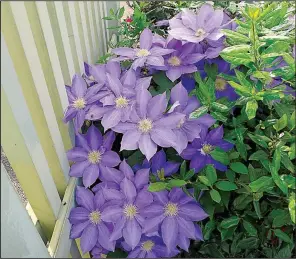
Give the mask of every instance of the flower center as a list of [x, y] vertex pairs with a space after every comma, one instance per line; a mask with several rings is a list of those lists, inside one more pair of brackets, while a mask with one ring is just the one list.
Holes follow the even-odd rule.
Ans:
[[86, 104], [85, 100], [82, 98], [78, 98], [73, 102], [72, 106], [76, 109], [84, 109]]
[[195, 36], [199, 37], [204, 35], [206, 33], [204, 29], [200, 28], [196, 31]]
[[179, 122], [177, 126], [177, 128], [181, 128], [185, 122], [186, 119], [184, 118], [182, 118]]
[[146, 56], [150, 55], [150, 52], [146, 49], [141, 49], [136, 53], [137, 57], [146, 57]]
[[152, 121], [148, 119], [144, 119], [138, 122], [138, 128], [142, 133], [146, 133], [150, 132], [153, 126], [152, 123]]
[[96, 225], [100, 223], [101, 219], [101, 213], [98, 211], [92, 211], [89, 215], [89, 220], [90, 220], [92, 224]]
[[92, 151], [88, 153], [88, 159], [90, 163], [95, 164], [99, 163], [101, 159], [101, 153], [98, 151]]
[[171, 56], [173, 57], [169, 58], [168, 63], [172, 66], [180, 66], [181, 62], [181, 60], [176, 56]]
[[169, 202], [170, 203], [167, 203], [164, 209], [165, 212], [163, 213], [167, 216], [177, 216], [178, 212], [178, 208], [177, 204]]
[[214, 148], [215, 147], [209, 144], [204, 144], [202, 148], [202, 150], [204, 153], [205, 154], [209, 154]]
[[221, 78], [217, 78], [215, 82], [215, 89], [218, 91], [224, 91], [226, 88], [226, 82], [225, 80]]
[[89, 79], [95, 81], [95, 79], [92, 74], [91, 76], [90, 74]]
[[119, 96], [121, 97], [116, 98], [115, 102], [116, 104], [116, 108], [126, 108], [128, 105], [128, 99], [125, 98], [125, 97]]
[[123, 212], [127, 218], [132, 219], [134, 218], [137, 213], [138, 213], [137, 208], [135, 205], [131, 204], [128, 204], [124, 207]]
[[143, 242], [141, 246], [142, 250], [147, 251], [145, 252], [150, 252], [154, 246], [155, 245], [153, 241], [149, 240], [148, 240], [144, 242]]

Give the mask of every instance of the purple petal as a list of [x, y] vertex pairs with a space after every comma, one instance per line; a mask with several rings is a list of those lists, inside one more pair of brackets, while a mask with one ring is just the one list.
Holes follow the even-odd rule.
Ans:
[[143, 227], [143, 233], [147, 234], [151, 232], [153, 230], [160, 224], [165, 217], [163, 214], [162, 215], [152, 218], [146, 219], [145, 221], [145, 225]]
[[85, 110], [79, 110], [76, 115], [74, 123], [74, 127], [77, 135], [78, 131], [79, 132], [84, 122], [85, 118], [85, 114], [86, 114]]
[[112, 167], [113, 167], [117, 166], [120, 162], [121, 161], [119, 156], [116, 152], [112, 151], [108, 151], [106, 152], [102, 155], [101, 162], [103, 166]]
[[161, 170], [164, 166], [164, 165], [166, 162], [166, 155], [163, 149], [162, 149], [156, 153], [152, 158], [151, 160], [151, 164], [152, 172], [155, 173], [156, 173], [157, 170]]
[[89, 225], [90, 225], [89, 221], [84, 221], [86, 222], [79, 223], [71, 226], [70, 237], [72, 239], [80, 238], [84, 229]]
[[104, 188], [103, 191], [104, 198], [107, 200], [122, 200], [124, 198], [122, 193], [119, 191], [114, 189]]
[[139, 142], [139, 148], [141, 152], [145, 155], [148, 161], [150, 160], [152, 156], [156, 153], [157, 149], [157, 145], [152, 141], [150, 135], [148, 134], [143, 134], [140, 139]]
[[112, 128], [118, 124], [120, 122], [121, 118], [121, 111], [117, 109], [113, 109], [115, 110], [111, 111], [104, 115], [104, 116], [101, 122], [103, 126], [105, 131], [106, 131], [111, 128]]
[[85, 228], [80, 239], [80, 243], [82, 252], [85, 253], [89, 252], [92, 248], [93, 249], [97, 242], [98, 236], [98, 230], [96, 226], [92, 224], [91, 224], [86, 228]]
[[234, 146], [235, 145], [231, 143], [222, 139], [214, 143], [217, 145], [215, 146], [217, 146], [225, 151], [227, 151], [231, 150]]
[[110, 107], [103, 107], [96, 105], [92, 105], [89, 110], [88, 110], [86, 114], [85, 119], [93, 121], [102, 119], [102, 118], [106, 113], [110, 111]]
[[77, 162], [71, 166], [70, 170], [69, 175], [73, 177], [82, 177], [83, 173], [90, 165], [89, 161], [87, 160], [81, 162]]
[[167, 49], [156, 46], [156, 47], [151, 48], [150, 53], [152, 54], [150, 55], [157, 56], [163, 56], [171, 53], [175, 51], [174, 49]]
[[183, 150], [185, 150], [188, 144], [188, 139], [186, 133], [181, 129], [177, 129], [179, 130], [173, 130], [174, 133], [176, 137], [175, 139], [176, 145], [175, 143], [174, 147], [178, 153], [179, 154], [181, 154]]
[[147, 106], [149, 102], [152, 98], [151, 94], [147, 89], [143, 88], [142, 88], [137, 91], [137, 95], [136, 95], [138, 107], [137, 106], [138, 114], [142, 117], [140, 118], [145, 118], [147, 115]]
[[[149, 206], [146, 208], [141, 212], [142, 216], [149, 218], [156, 217], [161, 216], [159, 215], [163, 214], [163, 209], [164, 209], [163, 205], [158, 204], [154, 202], [154, 203]], [[145, 223], [146, 225], [146, 220]]]
[[190, 28], [191, 29], [195, 31], [198, 29], [197, 26], [197, 17], [198, 19], [197, 15], [192, 12], [193, 11], [187, 10], [186, 9], [182, 11], [182, 21], [185, 26]]
[[121, 171], [118, 170], [114, 168], [107, 167], [100, 165], [100, 177], [102, 181], [107, 181], [114, 182], [119, 184], [122, 180], [124, 176]]
[[98, 226], [98, 230], [99, 234], [98, 237], [98, 241], [101, 246], [109, 251], [114, 251], [115, 247], [115, 241], [111, 242], [110, 243], [109, 237], [110, 239], [110, 232], [109, 230], [104, 223], [100, 223]]
[[207, 140], [211, 143], [215, 143], [217, 141], [221, 140], [223, 137], [224, 132], [223, 127], [222, 125], [210, 131], [207, 135], [206, 140]]
[[198, 123], [207, 127], [208, 128], [212, 126], [212, 124], [213, 126], [216, 120], [211, 116], [212, 115], [206, 114], [194, 120], [198, 121]]
[[134, 173], [132, 169], [127, 163], [125, 159], [121, 162], [121, 163], [119, 167], [120, 171], [123, 173], [126, 178], [133, 181], [134, 177]]
[[101, 216], [103, 221], [108, 222], [117, 222], [120, 217], [121, 217], [122, 213], [122, 208], [118, 206], [112, 205], [114, 206], [109, 206], [104, 209]]
[[188, 252], [189, 244], [190, 246], [190, 240], [186, 237], [183, 235], [179, 234], [178, 237], [178, 238], [177, 242], [179, 247], [184, 250]]
[[169, 194], [169, 200], [172, 202], [176, 202], [176, 204], [183, 195], [184, 197], [184, 193], [182, 189], [175, 187], [173, 188], [172, 189]]
[[156, 128], [151, 131], [151, 137], [154, 142], [158, 145], [162, 147], [171, 147], [176, 145], [176, 140], [175, 142], [176, 137], [172, 130], [164, 128]]
[[[180, 40], [181, 40], [187, 36], [187, 38], [191, 36], [192, 38], [196, 39], [198, 38], [194, 36], [194, 31], [183, 26], [184, 27], [174, 28], [168, 31], [169, 35], [170, 35], [174, 38]], [[198, 42], [200, 41], [196, 41], [196, 43]]]
[[[215, 10], [213, 14], [209, 20], [207, 22], [206, 20], [205, 27], [207, 31], [209, 31], [213, 30], [215, 28], [219, 27], [221, 24], [223, 20], [224, 16], [223, 10]], [[223, 37], [223, 34], [222, 35]]]
[[164, 66], [164, 58], [161, 56], [154, 56], [150, 55], [152, 56], [148, 56], [146, 62], [148, 65], [155, 66]]
[[106, 65], [106, 72], [113, 76], [117, 77], [115, 78], [120, 78], [121, 70], [120, 64], [119, 62], [109, 61], [108, 61]]
[[136, 189], [133, 183], [125, 177], [120, 184], [121, 191], [123, 192], [128, 201], [129, 202], [133, 202], [137, 194]]
[[177, 127], [180, 122], [185, 119], [185, 115], [181, 113], [172, 113], [154, 122], [154, 126], [159, 127], [164, 127], [169, 129], [173, 129]]
[[123, 123], [124, 122], [119, 122], [116, 126], [111, 129], [114, 130], [116, 132], [120, 133], [124, 133], [130, 130], [135, 130], [136, 128], [136, 124], [134, 123], [125, 122]]
[[189, 144], [185, 150], [183, 150], [182, 154], [181, 152], [181, 157], [186, 160], [191, 160], [193, 156], [197, 153], [197, 149], [190, 144]]
[[207, 21], [207, 20], [214, 12], [214, 11], [213, 7], [209, 4], [203, 4], [200, 9], [197, 16], [198, 16], [198, 25], [201, 27], [203, 27]]
[[93, 125], [91, 125], [88, 130], [86, 134], [86, 138], [89, 145], [92, 150], [98, 150], [99, 148], [102, 144], [103, 138], [101, 132]]
[[77, 162], [81, 162], [87, 159], [88, 157], [88, 155], [83, 148], [77, 147], [72, 148], [71, 150], [67, 151], [67, 157], [69, 161]]
[[84, 222], [89, 220], [89, 211], [83, 207], [78, 207], [71, 209], [71, 211], [69, 216], [69, 220], [71, 224], [76, 224]]
[[178, 221], [177, 219], [180, 234], [186, 236], [186, 237], [194, 239], [195, 237], [195, 229], [194, 225], [192, 221], [188, 221], [181, 217], [178, 217]]
[[65, 112], [64, 115], [63, 122], [66, 123], [71, 120], [76, 116], [77, 111], [74, 107], [70, 106], [69, 106]]
[[95, 210], [94, 203], [93, 201], [94, 197], [93, 193], [89, 190], [84, 188], [84, 187], [77, 186], [76, 189], [76, 201], [78, 205], [83, 207], [90, 211], [94, 211]]
[[97, 192], [94, 197], [94, 203], [96, 208], [99, 209], [102, 207], [105, 202], [104, 196], [103, 196], [101, 192]]
[[166, 245], [169, 251], [173, 250], [175, 248], [178, 234], [178, 225], [176, 219], [173, 217], [166, 217], [163, 221], [162, 226], [161, 224], [161, 229], [163, 240], [163, 241]]
[[108, 87], [109, 85], [110, 90], [114, 93], [116, 97], [119, 97], [121, 94], [122, 85], [119, 79], [114, 77], [107, 73], [106, 78], [107, 76]]
[[135, 249], [130, 252], [129, 253], [127, 258], [142, 258], [138, 256], [140, 255], [139, 254], [143, 251], [139, 248], [137, 248]]
[[208, 215], [199, 205], [191, 203], [189, 203], [187, 204], [181, 205], [180, 208], [179, 213], [180, 217], [182, 217], [187, 220], [194, 221], [200, 221], [208, 217]]
[[205, 59], [205, 54], [195, 53], [193, 54], [191, 54], [187, 56], [185, 61], [187, 65], [188, 64], [194, 64], [203, 59], [204, 57]]
[[83, 183], [85, 187], [89, 187], [91, 185], [98, 179], [99, 175], [99, 168], [97, 164], [91, 164], [85, 171], [84, 169], [83, 178]]
[[113, 53], [117, 55], [124, 56], [128, 57], [132, 59], [135, 57], [135, 50], [131, 48], [125, 47], [119, 47], [121, 48], [116, 48], [112, 50]]
[[123, 236], [125, 240], [126, 243], [133, 249], [137, 246], [140, 240], [141, 236], [141, 228], [137, 221], [134, 219], [127, 221], [125, 228], [123, 228]]
[[158, 201], [162, 204], [164, 205], [164, 204], [168, 203], [168, 191], [164, 190], [165, 191], [155, 192], [153, 194], [154, 196], [156, 201]]
[[187, 104], [188, 100], [188, 93], [186, 89], [184, 87], [181, 82], [180, 82], [173, 87], [171, 91], [171, 97], [170, 95], [171, 100], [170, 101], [171, 103], [175, 103], [175, 102], [179, 101], [180, 104], [185, 106]]
[[167, 107], [167, 102], [168, 104], [166, 97], [166, 92], [162, 93], [164, 94], [160, 94], [153, 97], [148, 103], [148, 108], [149, 106], [148, 113], [148, 117], [152, 119], [153, 121], [159, 119], [165, 111]]
[[138, 143], [140, 139], [142, 134], [137, 130], [133, 129], [134, 130], [130, 130], [124, 133], [122, 139], [121, 143], [121, 147], [120, 150], [133, 150], [138, 149]]
[[227, 171], [227, 166], [215, 160], [210, 156], [209, 155], [207, 163], [209, 164], [213, 164], [215, 168], [219, 170], [220, 171], [224, 172]]
[[104, 136], [103, 141], [103, 145], [106, 149], [107, 150], [111, 150], [112, 147], [115, 140], [115, 135], [114, 131], [110, 130], [112, 131], [108, 131]]
[[199, 240], [203, 240], [201, 241], [205, 240], [203, 238], [203, 234], [201, 229], [196, 223], [195, 225], [195, 239]]
[[144, 210], [141, 211], [145, 211], [145, 209], [147, 209], [144, 207], [151, 205], [149, 204], [153, 203], [153, 197], [152, 193], [144, 189], [142, 189], [138, 194], [135, 201], [135, 205], [139, 208]]
[[146, 77], [138, 79], [136, 82], [136, 88], [138, 89], [145, 88], [143, 89], [148, 89], [150, 85], [152, 77], [150, 76], [151, 77]]
[[179, 171], [180, 163], [172, 162], [167, 162], [164, 167], [165, 176], [169, 176], [173, 174], [177, 173], [178, 169]]
[[196, 153], [192, 158], [191, 162], [190, 163], [190, 167], [191, 169], [195, 169], [195, 172], [198, 173], [201, 169], [205, 167], [206, 165], [207, 156], [203, 155], [199, 153]]
[[114, 226], [114, 228], [112, 234], [110, 235], [110, 239], [111, 241], [115, 240], [113, 241], [120, 239], [122, 236], [122, 230], [125, 225], [126, 221], [125, 217], [121, 216], [123, 217], [121, 217], [115, 221], [113, 222], [116, 222]]
[[141, 34], [140, 37], [140, 47], [141, 49], [145, 49], [150, 50], [152, 43], [153, 36], [151, 30], [147, 28], [145, 28]]
[[81, 134], [77, 134], [76, 136], [78, 143], [79, 141], [79, 146], [83, 147], [87, 152], [90, 152], [91, 150], [91, 148], [90, 148], [88, 143], [85, 137]]
[[134, 87], [137, 79], [135, 71], [131, 68], [128, 70], [127, 70], [121, 78], [120, 80], [124, 86]]
[[101, 85], [105, 84], [106, 78], [106, 72], [105, 65], [96, 65], [94, 66], [90, 66], [90, 73], [95, 79], [98, 83], [100, 85]]
[[181, 77], [182, 73], [182, 69], [178, 67], [171, 67], [167, 70], [169, 71], [166, 71], [166, 76], [173, 82], [177, 79]]
[[71, 91], [75, 96], [77, 98], [85, 97], [84, 96], [86, 92], [87, 88], [87, 87], [86, 83], [82, 77], [80, 75], [76, 74], [73, 76], [72, 83]]
[[138, 67], [143, 67], [147, 59], [147, 57], [142, 57], [138, 58], [133, 62], [132, 67], [135, 71]]
[[199, 123], [194, 119], [195, 120], [187, 120], [183, 125], [182, 130], [186, 133], [188, 141], [191, 142], [195, 139], [200, 137], [201, 127]]

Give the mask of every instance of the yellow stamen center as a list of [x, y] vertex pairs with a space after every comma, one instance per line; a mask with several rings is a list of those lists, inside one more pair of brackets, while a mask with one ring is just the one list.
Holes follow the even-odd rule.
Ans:
[[138, 128], [142, 133], [146, 133], [150, 132], [153, 126], [152, 123], [152, 121], [148, 119], [144, 119], [138, 122]]
[[181, 62], [181, 60], [176, 56], [171, 56], [173, 57], [169, 58], [168, 63], [172, 66], [180, 66]]
[[143, 242], [141, 246], [142, 250], [147, 251], [145, 252], [150, 252], [154, 246], [155, 245], [153, 241], [149, 240], [148, 240], [144, 242]]
[[215, 89], [218, 91], [222, 91], [226, 89], [226, 84], [227, 84], [225, 80], [221, 78], [217, 78], [215, 82]]
[[90, 78], [88, 79], [95, 81], [95, 79], [92, 75], [88, 77]]
[[92, 211], [89, 215], [89, 219], [94, 225], [95, 223], [95, 225], [100, 223], [101, 219], [101, 213], [98, 211]]
[[178, 212], [178, 208], [177, 204], [169, 202], [170, 203], [167, 203], [164, 209], [164, 214], [167, 216], [177, 216]]
[[128, 204], [124, 207], [123, 212], [128, 219], [133, 219], [137, 213], [138, 213], [137, 208], [135, 205], [131, 204]]
[[200, 28], [196, 31], [195, 36], [199, 37], [204, 35], [206, 33], [204, 29]]
[[116, 103], [116, 107], [119, 108], [126, 108], [128, 105], [128, 99], [124, 98], [126, 97], [119, 96], [121, 97], [116, 98], [115, 103]]
[[212, 145], [208, 144], [204, 144], [202, 148], [202, 150], [205, 154], [209, 154], [214, 148]]
[[73, 102], [72, 106], [76, 109], [84, 109], [86, 104], [85, 100], [82, 98], [78, 98]]
[[98, 151], [91, 151], [90, 153], [89, 151], [88, 158], [89, 162], [93, 164], [96, 164], [100, 162], [101, 158], [101, 153]]
[[184, 118], [182, 118], [179, 122], [177, 126], [177, 128], [181, 128], [185, 122], [186, 119]]
[[151, 54], [150, 53], [147, 49], [141, 49], [135, 54], [139, 57], [146, 57]]

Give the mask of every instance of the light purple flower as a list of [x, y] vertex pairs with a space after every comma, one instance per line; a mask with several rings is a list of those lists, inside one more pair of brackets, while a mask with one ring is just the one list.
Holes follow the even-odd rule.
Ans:
[[168, 102], [165, 93], [152, 97], [149, 91], [143, 88], [137, 91], [136, 103], [132, 111], [130, 118], [130, 122], [124, 122], [118, 123], [118, 125], [112, 128], [116, 132], [123, 133], [123, 137], [121, 143], [121, 150], [134, 150], [139, 148], [141, 152], [145, 155], [148, 160], [157, 152], [157, 145], [164, 147], [171, 147], [176, 145], [175, 137], [176, 137], [173, 131], [177, 126], [179, 122], [184, 116], [183, 114], [174, 113], [164, 116]]
[[200, 42], [205, 39], [207, 39], [215, 41], [221, 38], [224, 35], [219, 31], [223, 21], [224, 15], [222, 10], [214, 10], [212, 6], [208, 4], [204, 4], [200, 9], [197, 15], [189, 10], [183, 10], [181, 14], [180, 18], [175, 18], [170, 21], [170, 25], [171, 29], [167, 32], [176, 39], [196, 43]]
[[215, 119], [210, 115], [206, 114], [196, 119], [190, 119], [189, 115], [201, 105], [195, 96], [189, 97], [187, 90], [183, 86], [181, 82], [172, 88], [171, 93], [171, 97], [170, 101], [173, 106], [173, 111], [187, 115], [180, 120], [176, 129], [173, 129], [174, 134], [175, 132], [177, 145], [173, 147], [180, 153], [187, 147], [188, 142], [192, 142], [195, 138], [199, 138], [200, 133], [201, 129], [207, 130], [210, 127], [215, 123]]
[[104, 249], [98, 242], [93, 249], [91, 251], [92, 258], [106, 258], [106, 256], [108, 252], [108, 250]]
[[174, 49], [176, 50], [165, 57], [165, 66], [166, 74], [169, 79], [174, 82], [176, 79], [180, 78], [182, 74], [186, 74], [198, 71], [195, 65], [193, 65], [205, 57], [205, 55], [197, 52], [195, 52], [195, 45], [197, 44], [191, 43], [187, 43], [183, 45], [181, 41], [172, 39], [167, 43], [167, 48]]
[[213, 164], [215, 168], [221, 171], [226, 171], [227, 167], [213, 158], [209, 152], [213, 151], [217, 146], [225, 151], [228, 151], [232, 149], [234, 145], [231, 143], [222, 139], [223, 137], [223, 127], [221, 126], [212, 130], [208, 134], [206, 131], [202, 130], [200, 134], [200, 138], [193, 140], [192, 144], [188, 144], [187, 148], [182, 152], [181, 157], [187, 160], [191, 160], [190, 164], [190, 168], [195, 170], [196, 174], [208, 164]]
[[151, 193], [145, 188], [140, 189], [142, 190], [137, 190], [136, 185], [137, 183], [135, 178], [135, 183], [134, 183], [126, 177], [124, 177], [120, 184], [120, 190], [113, 189], [109, 188], [103, 188], [103, 193], [106, 200], [114, 201], [116, 204], [106, 207], [102, 213], [102, 219], [107, 222], [114, 223], [114, 228], [112, 234], [111, 232], [110, 241], [114, 241], [119, 239], [119, 238], [123, 237], [125, 242], [133, 249], [137, 246], [140, 240], [142, 233], [142, 228], [145, 223], [142, 213], [150, 206], [153, 201], [153, 197]]
[[79, 134], [76, 137], [78, 141], [75, 147], [67, 152], [68, 160], [75, 162], [70, 169], [69, 175], [76, 177], [83, 177], [83, 183], [85, 187], [88, 187], [96, 181], [100, 175], [105, 173], [108, 169], [116, 166], [120, 163], [120, 159], [117, 153], [110, 150], [115, 137], [111, 135], [115, 132], [110, 133], [104, 138], [98, 129], [93, 125], [89, 129], [85, 135]]
[[69, 102], [69, 106], [65, 112], [63, 121], [66, 123], [74, 118], [74, 126], [77, 134], [84, 122], [87, 110], [89, 109], [90, 105], [97, 101], [101, 98], [106, 94], [101, 92], [101, 86], [97, 85], [94, 85], [88, 88], [86, 82], [81, 76], [77, 74], [73, 76], [72, 82], [72, 86], [66, 86], [66, 90]]
[[150, 206], [146, 208], [143, 214], [146, 218], [143, 232], [150, 236], [150, 233], [156, 233], [160, 231], [163, 241], [166, 245], [169, 252], [173, 251], [177, 245], [184, 250], [188, 251], [190, 239], [201, 240], [203, 239], [200, 227], [192, 222], [196, 221], [200, 221], [204, 219], [208, 216], [193, 198], [187, 195], [179, 188], [174, 188], [169, 192], [167, 191], [153, 192], [154, 202]]
[[116, 48], [112, 50], [113, 53], [120, 56], [120, 57], [112, 59], [114, 61], [129, 60], [134, 60], [131, 68], [136, 69], [139, 67], [143, 67], [146, 63], [146, 65], [159, 66], [164, 66], [164, 61], [163, 56], [170, 53], [175, 50], [165, 49], [159, 46], [152, 47], [153, 36], [152, 32], [147, 28], [143, 30], [140, 36], [140, 48], [135, 49], [126, 47]]
[[115, 242], [109, 240], [110, 234], [110, 229], [112, 230], [112, 224], [110, 228], [110, 224], [105, 222], [102, 218], [102, 211], [105, 205], [105, 200], [102, 194], [98, 192], [94, 195], [91, 191], [79, 186], [76, 189], [76, 200], [78, 207], [72, 209], [69, 216], [69, 220], [72, 225], [71, 227], [70, 238], [73, 239], [80, 238], [80, 243], [83, 254], [84, 253], [88, 252], [94, 248], [97, 243], [101, 246], [106, 250], [110, 251], [114, 251], [115, 246]]
[[162, 170], [164, 171], [164, 177], [169, 176], [176, 173], [179, 169], [180, 165], [180, 163], [169, 161], [167, 161], [166, 155], [163, 149], [162, 149], [156, 153], [151, 159], [150, 162], [146, 159], [144, 160], [142, 165], [136, 165], [132, 168], [135, 170], [138, 170], [143, 168], [147, 168], [151, 169], [151, 172], [156, 175]]
[[142, 235], [141, 239], [138, 245], [132, 250], [130, 246], [125, 242], [120, 243], [124, 249], [125, 250], [129, 252], [127, 259], [128, 258], [155, 258], [172, 257], [176, 256], [176, 255], [181, 252], [176, 248], [170, 253], [168, 253], [165, 245], [160, 237], [153, 236], [149, 237]]

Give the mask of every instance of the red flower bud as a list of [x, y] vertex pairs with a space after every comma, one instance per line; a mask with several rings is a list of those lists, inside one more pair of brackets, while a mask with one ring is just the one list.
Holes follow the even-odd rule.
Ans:
[[129, 17], [125, 19], [126, 22], [131, 23], [133, 21], [132, 18]]

